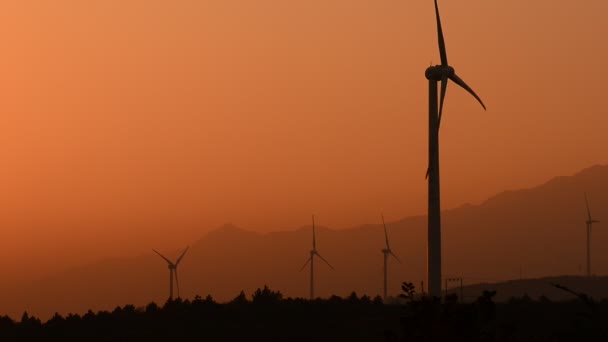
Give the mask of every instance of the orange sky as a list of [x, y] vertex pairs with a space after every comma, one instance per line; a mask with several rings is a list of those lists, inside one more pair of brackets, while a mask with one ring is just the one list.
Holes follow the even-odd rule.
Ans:
[[[50, 270], [59, 262], [78, 263], [106, 256], [141, 254], [153, 247], [167, 250], [189, 243], [225, 222], [260, 231], [289, 229], [308, 224], [311, 212], [317, 215], [319, 224], [337, 228], [378, 221], [381, 210], [389, 220], [426, 212], [427, 114], [427, 82], [423, 75], [430, 62], [439, 63], [432, 1], [309, 0], [305, 1], [189, 0], [157, 1], [143, 0], [13, 0], [0, 3], [0, 154], [4, 163], [0, 171], [0, 266], [23, 277]], [[440, 5], [449, 60], [459, 74], [482, 98], [489, 109], [485, 113], [471, 96], [452, 84], [448, 90], [440, 139], [443, 208], [478, 202], [502, 190], [536, 185], [556, 175], [568, 175], [593, 164], [608, 163], [604, 91], [608, 70], [602, 63], [608, 59], [607, 1], [519, 0], [499, 2], [478, 0], [456, 1], [441, 0]]]

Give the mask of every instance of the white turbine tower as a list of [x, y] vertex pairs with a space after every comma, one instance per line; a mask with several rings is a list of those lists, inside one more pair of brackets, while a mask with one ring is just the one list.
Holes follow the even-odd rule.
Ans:
[[383, 291], [384, 297], [383, 297], [386, 302], [387, 297], [388, 289], [388, 260], [389, 256], [393, 256], [400, 264], [401, 262], [398, 257], [394, 254], [390, 248], [388, 235], [384, 218], [383, 214], [382, 216], [382, 221], [384, 228], [385, 240], [386, 244], [386, 248], [385, 248], [381, 250], [384, 256], [384, 293]]
[[310, 252], [310, 256], [306, 262], [300, 270], [301, 272], [310, 262], [310, 299], [313, 300], [314, 298], [314, 257], [317, 256], [323, 261], [333, 270], [334, 268], [328, 261], [319, 254], [316, 248], [315, 228], [314, 215], [312, 217], [312, 230], [313, 232], [312, 249]]
[[587, 260], [587, 276], [590, 277], [591, 275], [591, 256], [590, 247], [591, 231], [593, 223], [599, 223], [599, 221], [592, 219], [592, 218], [586, 193], [585, 194], [585, 199], [588, 216], [586, 223], [587, 229], [587, 256], [586, 254]]
[[177, 288], [177, 293], [178, 299], [180, 296], [179, 283], [177, 271], [177, 268], [180, 262], [189, 248], [189, 246], [185, 248], [185, 249], [174, 264], [171, 260], [170, 260], [154, 249], [152, 250], [166, 261], [168, 265], [170, 282], [169, 283], [169, 300], [173, 300], [173, 277], [175, 277]]

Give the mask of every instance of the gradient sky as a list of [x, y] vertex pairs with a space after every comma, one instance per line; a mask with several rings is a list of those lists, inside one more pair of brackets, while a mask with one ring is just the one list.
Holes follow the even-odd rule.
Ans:
[[[320, 225], [338, 228], [379, 221], [382, 210], [389, 220], [426, 213], [427, 113], [427, 84], [423, 70], [439, 61], [433, 5], [431, 0], [308, 0], [304, 1], [250, 0], [7, 0], [0, 3], [0, 153], [4, 164], [0, 171], [0, 265], [9, 273], [25, 277], [103, 257], [148, 253], [151, 246], [166, 251], [187, 244], [225, 223], [260, 231], [291, 229], [308, 224], [311, 212], [316, 214]], [[608, 54], [606, 43], [608, 2], [602, 0], [440, 1], [449, 62], [457, 72], [482, 98], [489, 109], [485, 113], [474, 99], [452, 83], [448, 89], [440, 140], [442, 208], [480, 202], [499, 191], [537, 185], [556, 175], [569, 175], [594, 164], [607, 164], [608, 120], [604, 104]]]

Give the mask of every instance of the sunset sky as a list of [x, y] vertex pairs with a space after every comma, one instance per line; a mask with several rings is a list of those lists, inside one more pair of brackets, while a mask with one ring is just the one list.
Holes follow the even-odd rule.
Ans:
[[[390, 220], [426, 213], [427, 117], [427, 82], [423, 73], [430, 64], [439, 64], [433, 0], [255, 0], [10, 0], [0, 2], [0, 155], [3, 161], [0, 171], [0, 265], [7, 273], [25, 277], [100, 258], [148, 253], [150, 249], [173, 250], [226, 223], [257, 231], [287, 230], [309, 224], [311, 212], [317, 214], [318, 224], [338, 229], [380, 221], [380, 211]], [[489, 107], [486, 113], [466, 91], [449, 85], [440, 134], [442, 208], [452, 208], [468, 202], [477, 203], [503, 190], [533, 186], [559, 175], [569, 175], [591, 165], [608, 163], [608, 143], [606, 106], [608, 4], [605, 0], [571, 1], [559, 0], [465, 1], [441, 0], [440, 6], [449, 62]]]

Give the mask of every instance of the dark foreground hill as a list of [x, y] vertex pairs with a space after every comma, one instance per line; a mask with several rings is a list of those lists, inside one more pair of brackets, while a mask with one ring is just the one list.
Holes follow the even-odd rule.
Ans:
[[71, 314], [64, 316], [57, 314], [44, 323], [24, 313], [19, 322], [0, 316], [0, 340], [5, 341], [128, 341], [196, 340], [219, 341], [442, 341], [450, 340], [467, 341], [522, 341], [527, 340], [550, 341], [605, 341], [608, 336], [608, 301], [597, 302], [578, 298], [566, 302], [536, 301], [527, 298], [513, 299], [506, 303], [494, 303], [494, 292], [485, 292], [472, 303], [459, 303], [455, 296], [449, 296], [442, 301], [423, 297], [418, 299], [405, 290], [400, 304], [385, 305], [379, 298], [359, 297], [354, 293], [346, 298], [333, 296], [326, 300], [284, 299], [281, 293], [266, 288], [257, 290], [249, 301], [243, 293], [226, 304], [218, 304], [211, 297], [169, 301], [160, 307], [154, 303], [141, 307], [126, 305], [110, 311], [89, 311], [83, 315]]
[[[556, 284], [561, 285], [585, 294], [592, 298], [599, 300], [608, 298], [608, 276], [595, 276], [591, 277], [577, 276], [557, 276], [553, 277], [546, 277], [534, 279], [527, 279], [513, 280], [495, 283], [483, 283], [465, 286], [462, 291], [466, 301], [473, 300], [485, 291], [496, 291], [495, 301], [504, 302], [514, 298], [528, 297], [535, 300], [544, 299], [555, 301], [565, 301], [573, 299], [573, 295], [554, 286]], [[460, 296], [460, 287], [450, 283], [448, 293]]]

